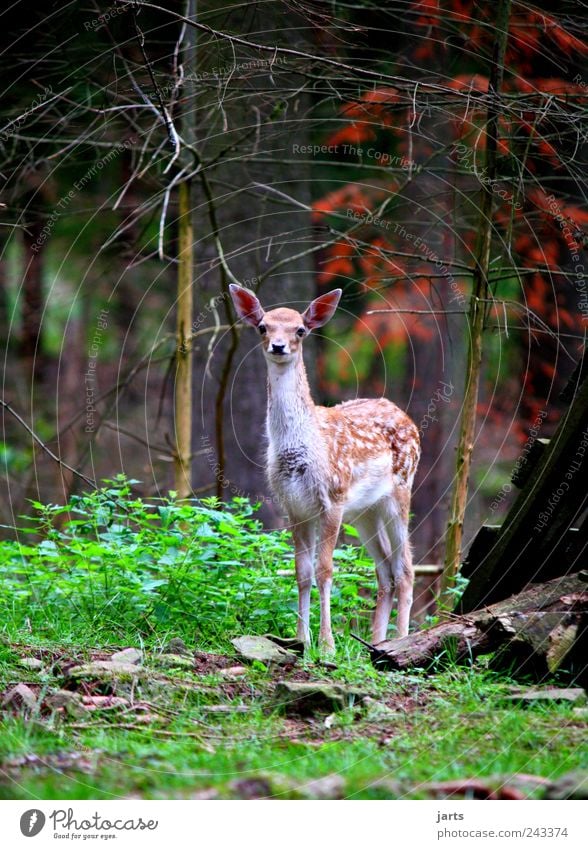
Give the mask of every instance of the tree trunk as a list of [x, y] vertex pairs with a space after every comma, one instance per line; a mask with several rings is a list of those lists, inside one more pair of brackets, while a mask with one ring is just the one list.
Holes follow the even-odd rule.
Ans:
[[452, 608], [452, 592], [461, 561], [461, 549], [464, 517], [467, 501], [469, 476], [474, 443], [482, 354], [482, 341], [489, 290], [488, 279], [492, 233], [493, 184], [497, 171], [497, 146], [499, 107], [499, 93], [502, 81], [510, 15], [511, 0], [500, 0], [497, 11], [496, 34], [489, 81], [486, 133], [485, 178], [482, 185], [480, 209], [480, 228], [469, 313], [469, 326], [470, 332], [466, 370], [466, 380], [457, 448], [456, 469], [446, 535], [446, 549], [444, 567], [441, 583], [440, 604], [441, 609]]
[[175, 390], [175, 440], [174, 465], [174, 486], [179, 498], [188, 498], [192, 493], [191, 480], [192, 386], [192, 324], [193, 302], [192, 288], [193, 246], [192, 213], [190, 198], [190, 181], [183, 181], [179, 187], [179, 229], [177, 323]]
[[24, 254], [23, 260], [24, 268], [23, 272], [20, 347], [23, 362], [27, 371], [27, 377], [32, 377], [34, 382], [40, 382], [47, 376], [47, 364], [44, 354], [42, 335], [42, 319], [44, 302], [43, 285], [44, 252], [45, 246], [42, 235], [43, 224], [41, 218], [35, 215], [34, 219], [28, 222], [23, 232]]
[[[192, 372], [193, 274], [194, 264], [192, 186], [192, 179], [185, 179], [179, 186], [178, 246], [178, 279], [175, 364], [176, 364], [174, 402], [175, 420], [174, 486], [179, 498], [186, 498], [192, 495], [192, 477], [191, 473], [192, 455]], [[190, 95], [194, 94], [194, 80], [196, 69], [196, 31], [194, 27], [186, 27], [184, 39], [183, 62], [186, 79], [185, 84], [186, 104], [182, 122], [183, 135], [188, 144], [195, 145], [195, 105]], [[193, 20], [196, 16], [196, 0], [188, 0], [187, 16]]]

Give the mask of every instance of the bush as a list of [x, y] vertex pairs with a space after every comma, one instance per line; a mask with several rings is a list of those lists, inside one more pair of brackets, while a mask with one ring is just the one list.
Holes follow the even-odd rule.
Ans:
[[[245, 632], [294, 634], [296, 626], [297, 588], [293, 575], [279, 575], [279, 570], [293, 570], [292, 542], [288, 531], [265, 531], [254, 515], [256, 506], [240, 497], [225, 505], [214, 498], [179, 502], [171, 492], [169, 498], [144, 500], [133, 495], [131, 482], [120, 476], [90, 494], [72, 496], [67, 506], [33, 504], [38, 516], [17, 542], [4, 542], [0, 548], [0, 610], [5, 627], [13, 632], [26, 626], [52, 638], [63, 636], [101, 641], [140, 633], [145, 639], [172, 633], [194, 641], [210, 643]], [[359, 585], [373, 581], [361, 548], [346, 545], [334, 553], [339, 573], [333, 590], [333, 612], [347, 625], [351, 617], [370, 609], [372, 604], [358, 593]]]

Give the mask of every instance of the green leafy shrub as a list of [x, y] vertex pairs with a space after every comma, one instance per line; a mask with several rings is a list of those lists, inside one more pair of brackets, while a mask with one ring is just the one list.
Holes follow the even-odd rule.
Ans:
[[[94, 642], [140, 633], [145, 640], [172, 633], [211, 644], [240, 633], [295, 633], [297, 597], [291, 537], [287, 530], [265, 531], [254, 515], [256, 508], [247, 499], [237, 498], [227, 505], [214, 498], [179, 502], [171, 492], [169, 498], [144, 500], [133, 495], [132, 483], [121, 476], [91, 494], [72, 496], [67, 506], [33, 504], [38, 516], [17, 542], [4, 542], [0, 547], [0, 609], [5, 629], [18, 631], [25, 626], [52, 639], [66, 634], [76, 638], [92, 636]], [[357, 616], [366, 631], [372, 602], [359, 588], [373, 583], [372, 567], [360, 547], [343, 546], [334, 553], [338, 573], [333, 592], [333, 612], [340, 630], [357, 625]]]

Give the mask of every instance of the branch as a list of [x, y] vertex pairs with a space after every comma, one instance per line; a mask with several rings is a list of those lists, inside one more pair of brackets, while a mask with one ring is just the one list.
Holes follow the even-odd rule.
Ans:
[[135, 440], [140, 444], [145, 446], [150, 451], [157, 451], [164, 455], [162, 459], [170, 461], [174, 458], [170, 455], [166, 446], [155, 445], [129, 430], [113, 422], [107, 421], [103, 421], [102, 426]]
[[[152, 66], [145, 49], [145, 37], [137, 22], [137, 6], [144, 5], [133, 2], [132, 7], [132, 11], [133, 21], [138, 41], [153, 88], [157, 96], [161, 113], [161, 117], [166, 128], [170, 144], [174, 150], [174, 154], [170, 163], [168, 163], [166, 170], [170, 168], [171, 164], [178, 158], [180, 151], [180, 142], [179, 137], [172, 120], [164, 104], [162, 95], [154, 75]], [[149, 106], [155, 109], [147, 97], [139, 89], [139, 93]]]
[[49, 449], [38, 436], [12, 407], [2, 399], [0, 399], [0, 406], [7, 410], [21, 425], [31, 436], [33, 439], [46, 454], [63, 468], [66, 469], [96, 489], [97, 485], [95, 481], [87, 477], [69, 465]]

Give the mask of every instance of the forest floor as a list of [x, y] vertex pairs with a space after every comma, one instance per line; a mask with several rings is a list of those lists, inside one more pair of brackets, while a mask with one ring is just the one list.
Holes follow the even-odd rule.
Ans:
[[[514, 680], [490, 670], [484, 657], [469, 667], [459, 667], [442, 651], [436, 672], [391, 673], [376, 670], [351, 631], [368, 638], [373, 601], [373, 565], [356, 541], [357, 532], [345, 526], [348, 543], [336, 548], [332, 608], [337, 648], [335, 663], [323, 665], [317, 655], [281, 657], [274, 663], [244, 662], [231, 640], [241, 635], [292, 634], [296, 627], [297, 598], [290, 537], [286, 531], [265, 531], [255, 517], [255, 507], [242, 498], [225, 505], [213, 499], [192, 502], [136, 497], [130, 482], [120, 476], [98, 491], [72, 498], [67, 506], [32, 504], [38, 517], [22, 517], [17, 539], [0, 542], [0, 797], [21, 799], [202, 798], [412, 798], [446, 796], [453, 791], [479, 797], [542, 797], [548, 783], [571, 771], [588, 768], [586, 693], [567, 693], [563, 679], [540, 684], [550, 698], [528, 701], [513, 697]], [[312, 599], [311, 632], [318, 631], [317, 598]], [[304, 683], [315, 685], [311, 694], [299, 692]]]
[[[586, 735], [588, 709], [573, 702], [550, 700], [526, 706], [512, 699], [512, 684], [482, 668], [450, 668], [435, 674], [384, 673], [374, 670], [355, 643], [343, 641], [335, 669], [300, 659], [279, 667], [241, 663], [234, 653], [193, 652], [170, 656], [169, 650], [143, 650], [133, 672], [111, 661], [115, 646], [94, 649], [31, 643], [3, 643], [0, 659], [1, 691], [5, 700], [0, 717], [0, 798], [57, 799], [166, 798], [436, 798], [455, 792], [468, 796], [505, 798], [541, 796], [549, 782], [570, 771], [588, 767]], [[337, 685], [344, 700], [330, 707], [316, 698], [285, 703], [283, 682]], [[466, 788], [437, 786], [441, 782], [463, 784]]]

